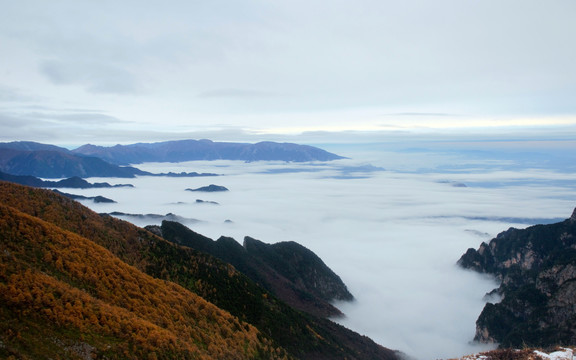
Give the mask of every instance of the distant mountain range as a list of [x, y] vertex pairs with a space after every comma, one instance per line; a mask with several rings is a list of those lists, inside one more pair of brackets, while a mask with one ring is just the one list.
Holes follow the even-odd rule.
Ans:
[[[130, 178], [140, 175], [155, 175], [127, 165], [148, 162], [178, 162], [194, 160], [215, 160], [219, 159], [248, 161], [275, 160], [293, 162], [316, 161], [329, 161], [343, 158], [316, 147], [286, 143], [262, 142], [255, 144], [216, 142], [208, 140], [183, 140], [153, 143], [142, 143], [109, 147], [85, 145], [74, 150], [70, 150], [52, 145], [29, 142], [20, 142], [0, 143], [0, 171], [13, 175], [30, 175], [44, 178], [91, 177], [111, 177]], [[215, 174], [184, 173], [186, 174], [159, 174], [165, 176], [211, 176]]]
[[28, 175], [46, 178], [67, 178], [76, 176], [81, 178], [92, 177], [107, 177], [132, 178], [137, 175], [144, 175], [147, 173], [133, 167], [122, 167], [111, 164], [99, 158], [80, 156], [73, 154], [68, 151], [50, 150], [35, 150], [31, 151], [2, 148], [0, 144], [0, 171], [13, 175]]
[[[107, 215], [100, 215], [72, 200], [50, 190], [38, 189], [0, 181], [0, 358], [61, 359], [97, 358], [122, 359], [380, 359], [397, 360], [400, 355], [329, 320], [296, 310], [224, 261], [197, 249], [172, 243], [146, 230]], [[290, 260], [288, 269], [307, 269]], [[321, 270], [312, 263], [311, 274], [299, 274], [306, 277]], [[302, 252], [291, 245], [289, 251]]]
[[124, 187], [134, 187], [130, 184], [126, 184], [112, 185], [106, 182], [91, 183], [81, 178], [76, 176], [56, 181], [43, 180], [34, 176], [26, 175], [11, 175], [0, 171], [0, 180], [7, 181], [23, 185], [44, 188], [78, 188], [82, 189], [91, 188], [101, 188]]
[[329, 161], [344, 158], [313, 146], [289, 143], [261, 142], [255, 144], [224, 142], [214, 142], [210, 140], [181, 140], [152, 143], [139, 143], [128, 145], [118, 145], [111, 147], [106, 147], [90, 145], [85, 145], [73, 150], [73, 153], [88, 156], [94, 156], [117, 165], [139, 164], [145, 162], [179, 162], [195, 160], [236, 160], [249, 161], [274, 160], [294, 162], [319, 161]]
[[482, 342], [497, 343], [504, 347], [529, 347], [572, 346], [576, 343], [576, 209], [570, 218], [553, 224], [531, 226], [525, 229], [512, 228], [501, 233], [488, 243], [482, 243], [478, 249], [469, 249], [457, 262], [462, 267], [495, 276], [501, 285], [491, 295], [502, 300], [495, 303], [487, 303], [478, 319], [475, 340]]

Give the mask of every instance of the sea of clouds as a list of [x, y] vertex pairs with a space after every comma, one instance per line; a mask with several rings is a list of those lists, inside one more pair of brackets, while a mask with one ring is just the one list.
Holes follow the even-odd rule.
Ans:
[[[550, 222], [569, 217], [576, 204], [573, 173], [540, 168], [511, 166], [510, 161], [443, 153], [378, 151], [328, 163], [305, 163], [216, 161], [202, 162], [140, 164], [139, 168], [153, 172], [188, 171], [217, 173], [222, 176], [187, 178], [143, 177], [132, 179], [89, 179], [117, 183], [131, 182], [135, 188], [92, 189], [67, 191], [89, 196], [103, 195], [118, 202], [114, 204], [83, 203], [98, 212], [120, 212], [138, 214], [175, 214], [185, 218], [184, 223], [195, 231], [215, 239], [222, 235], [231, 236], [241, 243], [245, 235], [267, 242], [296, 241], [314, 251], [342, 278], [356, 298], [354, 302], [337, 304], [347, 317], [335, 320], [387, 347], [400, 350], [417, 359], [432, 359], [456, 357], [491, 348], [485, 345], [472, 344], [476, 320], [484, 305], [484, 295], [498, 285], [488, 277], [462, 270], [454, 264], [469, 247], [475, 248], [510, 227], [526, 227], [533, 223]], [[204, 186], [214, 184], [226, 186], [230, 191], [217, 193], [188, 192], [184, 189]], [[159, 222], [156, 218], [124, 218], [140, 226]], [[219, 203], [196, 203], [197, 199]]]

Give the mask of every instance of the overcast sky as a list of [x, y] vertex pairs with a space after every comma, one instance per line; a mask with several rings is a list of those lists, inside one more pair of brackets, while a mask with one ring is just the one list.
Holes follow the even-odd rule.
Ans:
[[404, 0], [326, 0], [308, 1], [292, 0], [200, 1], [168, 0], [156, 1], [0, 0], [0, 141], [27, 140], [61, 143], [152, 141], [171, 138], [208, 137], [218, 140], [256, 139], [253, 134], [291, 134], [351, 131], [381, 135], [393, 130], [452, 129], [495, 127], [563, 128], [573, 131], [576, 124], [576, 2], [572, 0]]

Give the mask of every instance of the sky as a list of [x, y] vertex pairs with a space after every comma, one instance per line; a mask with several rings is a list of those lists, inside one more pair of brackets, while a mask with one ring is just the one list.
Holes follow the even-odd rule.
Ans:
[[[467, 354], [484, 293], [494, 285], [453, 269], [460, 254], [510, 226], [494, 220], [469, 220], [474, 217], [568, 217], [574, 206], [573, 183], [573, 175], [532, 168], [528, 162], [521, 174], [513, 166], [516, 158], [478, 158], [455, 169], [456, 155], [409, 152], [384, 156], [369, 154], [399, 146], [432, 147], [443, 152], [454, 148], [491, 151], [491, 157], [519, 146], [530, 151], [545, 147], [560, 154], [557, 170], [572, 164], [576, 140], [576, 1], [572, 0], [320, 0], [312, 1], [290, 0], [210, 0], [120, 0], [0, 0], [0, 142], [26, 140], [73, 147], [87, 143], [108, 144], [208, 138], [217, 141], [254, 141], [269, 140], [322, 144], [342, 155], [362, 153], [357, 158], [400, 171], [351, 179], [325, 178], [323, 173], [266, 178], [244, 173], [250, 164], [220, 181], [233, 191], [216, 199], [222, 206], [196, 208], [193, 202], [174, 208], [183, 195], [176, 189], [195, 187], [192, 179], [164, 179], [172, 184], [156, 191], [157, 178], [142, 181], [136, 189], [99, 189], [97, 193], [119, 201], [108, 210], [146, 213], [164, 211], [207, 221], [199, 229], [212, 238], [222, 234], [222, 221], [230, 217], [235, 223], [228, 234], [239, 240], [246, 235], [268, 242], [296, 240], [311, 248], [344, 278], [359, 302], [346, 308], [346, 324], [387, 346], [403, 349], [420, 359], [452, 356], [452, 349]], [[446, 166], [446, 173], [417, 177], [415, 173], [438, 167], [437, 162]], [[344, 147], [343, 142], [387, 143], [370, 148]], [[180, 170], [213, 172], [213, 162], [203, 168], [195, 164]], [[446, 180], [472, 184], [467, 188], [452, 187]], [[489, 182], [500, 187], [479, 187]], [[331, 168], [335, 178], [343, 174]]]
[[576, 45], [574, 41], [576, 4], [573, 0], [450, 0], [426, 1], [355, 0], [201, 1], [170, 0], [154, 1], [0, 0], [0, 141], [27, 140], [60, 144], [102, 143], [108, 144], [190, 138], [206, 138], [229, 141], [290, 140], [297, 142], [318, 142], [355, 137], [376, 141], [394, 134], [440, 132], [496, 134], [503, 132], [573, 136], [576, 132]]

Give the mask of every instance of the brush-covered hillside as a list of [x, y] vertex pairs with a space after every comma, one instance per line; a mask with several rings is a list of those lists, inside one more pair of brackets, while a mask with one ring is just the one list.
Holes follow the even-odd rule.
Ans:
[[146, 230], [109, 216], [101, 216], [72, 200], [51, 191], [0, 182], [0, 358], [14, 357], [36, 359], [62, 358], [155, 359], [280, 359], [285, 358], [308, 359], [396, 359], [397, 354], [333, 322], [299, 312], [279, 300], [229, 265], [207, 254], [171, 243]]

